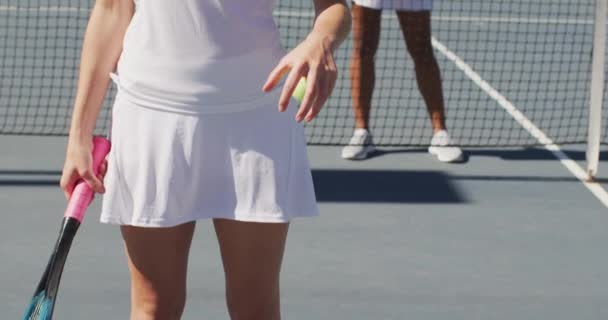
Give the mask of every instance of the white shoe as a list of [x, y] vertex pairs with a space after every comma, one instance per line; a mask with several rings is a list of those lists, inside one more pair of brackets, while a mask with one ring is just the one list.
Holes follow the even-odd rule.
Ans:
[[457, 162], [463, 160], [463, 154], [462, 150], [458, 147], [452, 144], [451, 139], [449, 135], [446, 130], [441, 130], [433, 135], [430, 146], [428, 149], [429, 153], [437, 157], [438, 160], [442, 162]]
[[354, 133], [350, 140], [349, 144], [343, 148], [341, 156], [343, 159], [354, 160], [359, 160], [366, 159], [371, 153], [375, 151], [375, 147], [370, 132], [366, 129], [356, 128]]

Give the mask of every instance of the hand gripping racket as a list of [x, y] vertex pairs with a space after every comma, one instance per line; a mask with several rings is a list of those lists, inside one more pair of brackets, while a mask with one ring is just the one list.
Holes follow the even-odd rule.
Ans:
[[[61, 225], [59, 236], [45, 270], [28, 307], [23, 317], [23, 320], [51, 320], [59, 285], [62, 273], [72, 241], [84, 217], [87, 208], [93, 199], [94, 193], [87, 183], [81, 180], [76, 185], [69, 200]], [[110, 150], [110, 143], [107, 139], [100, 137], [94, 137], [93, 142], [93, 167], [96, 175], [97, 175], [101, 164]]]

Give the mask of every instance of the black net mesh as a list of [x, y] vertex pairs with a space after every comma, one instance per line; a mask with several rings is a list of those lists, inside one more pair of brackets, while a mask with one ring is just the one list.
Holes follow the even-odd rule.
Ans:
[[[365, 10], [365, 18], [379, 16], [378, 48], [374, 57], [375, 87], [371, 101], [370, 127], [377, 144], [407, 146], [427, 145], [431, 139], [432, 129], [427, 106], [417, 85], [426, 86], [434, 109], [443, 96], [448, 128], [453, 138], [462, 146], [514, 146], [535, 145], [539, 143], [514, 117], [512, 108], [516, 109], [557, 143], [580, 143], [586, 141], [593, 32], [594, 0], [520, 0], [498, 1], [472, 0], [441, 0], [435, 2], [430, 21], [432, 25], [431, 51], [425, 48], [428, 38], [423, 36], [424, 14], [404, 11], [397, 15], [394, 10], [377, 11]], [[75, 89], [82, 37], [93, 1], [61, 0], [0, 0], [0, 134], [63, 135], [67, 134]], [[333, 95], [318, 118], [306, 126], [309, 144], [344, 144], [348, 142], [355, 124], [354, 120], [350, 63], [354, 52], [352, 35], [335, 54], [340, 76]], [[312, 25], [314, 14], [312, 0], [279, 0], [274, 14], [286, 49], [292, 48], [305, 38]], [[439, 67], [443, 92], [428, 88], [428, 75], [435, 59]], [[105, 132], [113, 92], [109, 92], [98, 126], [98, 133]], [[369, 77], [362, 77], [360, 83], [369, 86]], [[393, 0], [390, 4], [399, 5], [408, 0]], [[604, 131], [603, 143], [607, 141], [608, 132]]]

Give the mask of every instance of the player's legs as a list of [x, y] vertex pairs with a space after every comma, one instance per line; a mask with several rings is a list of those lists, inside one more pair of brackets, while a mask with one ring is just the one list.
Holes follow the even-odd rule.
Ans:
[[121, 230], [124, 240], [131, 278], [131, 320], [179, 320], [184, 308], [186, 297], [186, 278], [189, 249], [196, 223], [192, 222], [169, 228], [145, 228], [126, 226], [122, 226]]
[[366, 8], [353, 3], [352, 5], [353, 33], [353, 48], [350, 66], [351, 89], [356, 125], [357, 128], [368, 128], [369, 122], [371, 103], [375, 82], [375, 57], [378, 46], [381, 21], [381, 10]]
[[280, 272], [288, 229], [288, 223], [261, 223], [245, 222], [222, 219], [215, 219], [214, 224], [220, 248], [225, 273], [227, 306], [232, 320], [280, 320]]
[[434, 133], [446, 129], [443, 92], [439, 67], [434, 54], [431, 42], [431, 28], [430, 11], [397, 11], [397, 14], [408, 50], [414, 62], [418, 87], [425, 102], [430, 116]]
[[446, 130], [445, 111], [444, 104], [443, 91], [439, 67], [433, 51], [431, 39], [431, 15], [430, 11], [397, 11], [398, 17], [408, 50], [414, 62], [417, 82], [420, 91], [426, 104], [431, 121], [434, 134], [430, 143], [429, 152], [435, 156], [442, 162], [460, 162], [463, 158], [463, 154], [461, 149], [455, 145]]
[[381, 19], [381, 10], [367, 8], [353, 3], [352, 5], [353, 27], [353, 48], [350, 66], [351, 90], [356, 129], [348, 145], [343, 148], [341, 156], [342, 158], [351, 160], [367, 158], [375, 149], [373, 143], [372, 136], [368, 130], [370, 117], [371, 103], [375, 82], [375, 55], [378, 47]]

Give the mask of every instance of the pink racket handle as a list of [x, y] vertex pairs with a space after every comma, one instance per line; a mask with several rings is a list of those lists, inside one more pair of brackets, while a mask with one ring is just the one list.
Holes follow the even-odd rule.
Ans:
[[[80, 180], [76, 185], [73, 191], [65, 212], [64, 217], [71, 217], [76, 219], [81, 223], [82, 223], [86, 210], [93, 198], [94, 193], [90, 186], [84, 181]], [[111, 146], [110, 141], [102, 137], [96, 136], [93, 139], [93, 166], [96, 176], [99, 172], [99, 167], [109, 152]]]

